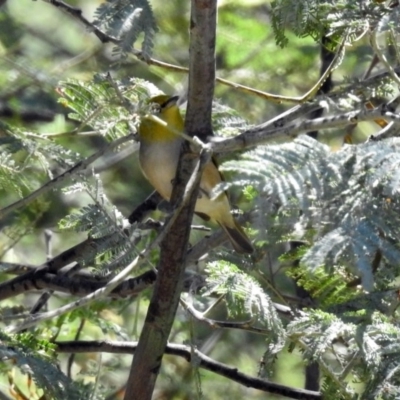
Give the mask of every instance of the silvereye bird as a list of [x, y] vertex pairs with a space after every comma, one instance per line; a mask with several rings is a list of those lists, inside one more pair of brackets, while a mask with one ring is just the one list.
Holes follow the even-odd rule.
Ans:
[[[177, 104], [178, 96], [170, 97], [163, 94], [150, 99], [150, 103], [156, 103], [157, 109], [153, 115], [161, 119], [165, 124], [160, 123], [149, 115], [143, 117], [138, 130], [140, 145], [139, 158], [142, 171], [146, 178], [160, 195], [169, 202], [172, 193], [173, 183], [176, 173], [183, 138], [175, 132], [184, 132], [184, 122]], [[213, 220], [221, 226], [228, 236], [235, 250], [240, 253], [253, 253], [253, 247], [250, 241], [240, 226], [231, 214], [230, 205], [226, 193], [222, 193], [215, 198], [211, 198], [213, 188], [223, 180], [214, 162], [210, 161], [205, 167], [200, 182], [199, 196], [195, 205], [195, 213], [204, 219]]]

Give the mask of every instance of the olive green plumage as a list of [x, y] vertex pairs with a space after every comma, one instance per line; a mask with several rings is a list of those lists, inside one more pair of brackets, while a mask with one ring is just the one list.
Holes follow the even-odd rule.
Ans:
[[[169, 201], [172, 193], [172, 183], [175, 176], [180, 153], [181, 144], [184, 139], [175, 132], [184, 132], [184, 122], [177, 105], [178, 96], [172, 97], [161, 95], [149, 100], [158, 105], [160, 110], [153, 114], [165, 123], [160, 123], [149, 115], [143, 118], [139, 127], [140, 150], [139, 154], [140, 166], [145, 176], [162, 197]], [[201, 216], [215, 221], [222, 227], [227, 234], [235, 250], [241, 253], [249, 253], [253, 252], [252, 244], [240, 226], [231, 214], [229, 201], [225, 193], [211, 199], [211, 194], [214, 187], [223, 180], [214, 162], [210, 161], [205, 167], [201, 178], [199, 196], [195, 206], [195, 212]]]

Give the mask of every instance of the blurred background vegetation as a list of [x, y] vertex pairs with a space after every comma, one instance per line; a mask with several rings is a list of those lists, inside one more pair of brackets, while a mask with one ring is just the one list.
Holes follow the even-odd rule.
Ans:
[[[39, 135], [51, 135], [56, 142], [86, 157], [106, 143], [100, 135], [78, 136], [63, 134], [72, 131], [78, 124], [67, 116], [71, 112], [59, 102], [60, 82], [68, 79], [91, 80], [94, 74], [110, 72], [115, 79], [135, 77], [148, 80], [166, 93], [185, 95], [187, 87], [187, 74], [147, 64], [131, 55], [121, 63], [113, 55], [113, 44], [102, 44], [91, 32], [60, 10], [43, 1], [21, 0], [3, 0], [0, 9], [0, 120]], [[234, 82], [272, 93], [290, 96], [300, 96], [311, 88], [319, 78], [320, 44], [309, 37], [299, 38], [287, 31], [289, 45], [283, 49], [277, 46], [271, 26], [270, 1], [260, 0], [219, 1], [218, 8], [217, 58], [217, 75]], [[57, 227], [58, 220], [73, 209], [88, 203], [90, 199], [82, 194], [72, 196], [53, 191], [45, 197], [50, 206], [30, 221], [27, 231], [15, 244], [5, 235], [0, 236], [0, 253], [5, 261], [39, 264], [46, 260], [44, 228], [52, 230], [52, 255], [57, 254], [84, 239], [86, 234], [76, 235], [60, 232]], [[189, 318], [183, 312], [177, 317], [171, 342], [188, 342], [188, 332], [195, 330], [195, 341], [200, 346], [211, 346], [210, 357], [234, 366], [245, 372], [256, 376], [264, 346], [264, 337], [244, 332], [215, 331]], [[148, 300], [146, 294], [128, 307], [125, 302], [115, 301], [72, 313], [62, 326], [58, 339], [72, 339], [82, 318], [86, 321], [80, 339], [125, 338], [136, 341]], [[159, 29], [155, 37], [154, 58], [177, 66], [188, 66], [188, 58], [190, 1], [182, 0], [170, 1], [152, 0], [152, 4]], [[101, 172], [105, 193], [126, 217], [153, 190], [144, 179], [138, 167], [137, 152]], [[126, 382], [131, 356], [86, 354], [76, 356], [72, 375], [86, 382], [94, 381], [102, 364], [98, 383], [109, 394]], [[286, 109], [291, 105], [277, 104], [222, 84], [216, 84], [215, 98], [218, 102], [231, 108], [250, 125], [262, 123]], [[194, 399], [196, 380], [193, 371], [186, 361], [166, 355], [154, 399]], [[205, 371], [200, 371], [204, 399], [264, 399], [266, 394], [240, 385]], [[288, 351], [279, 356], [273, 375], [275, 381], [297, 387], [304, 386], [303, 366], [299, 356]], [[372, 57], [368, 44], [359, 40], [334, 75], [334, 81], [340, 81], [347, 76], [361, 77]], [[92, 21], [94, 12], [101, 2], [97, 0], [69, 0], [69, 4], [80, 8], [87, 19]], [[322, 139], [334, 147], [342, 144], [343, 136], [337, 130]], [[16, 195], [3, 190], [0, 194], [0, 208], [19, 199]], [[33, 304], [34, 294], [10, 300], [7, 305]], [[287, 294], [293, 291], [292, 281], [278, 274], [277, 278]], [[370, 131], [369, 124], [361, 124], [356, 134], [362, 140]], [[57, 295], [50, 301], [60, 305], [66, 302], [66, 296]], [[38, 173], [37, 181], [30, 183], [37, 188], [47, 180]], [[26, 390], [25, 377], [15, 377], [17, 384]], [[0, 391], [6, 392], [9, 385], [3, 376]], [[49, 338], [57, 328], [48, 324]], [[61, 365], [64, 370], [67, 361], [65, 357]], [[280, 396], [266, 395], [272, 400]], [[101, 167], [105, 161], [101, 160], [96, 166]], [[61, 172], [54, 168], [53, 175]]]

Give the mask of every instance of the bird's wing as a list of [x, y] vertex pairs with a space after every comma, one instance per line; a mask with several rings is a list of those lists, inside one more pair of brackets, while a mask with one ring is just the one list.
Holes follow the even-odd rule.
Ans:
[[[205, 167], [203, 173], [203, 177], [200, 183], [200, 191], [205, 195], [210, 198], [211, 196], [212, 191], [215, 187], [217, 185], [222, 182], [223, 179], [214, 162], [209, 162]], [[207, 179], [204, 178], [207, 177]]]

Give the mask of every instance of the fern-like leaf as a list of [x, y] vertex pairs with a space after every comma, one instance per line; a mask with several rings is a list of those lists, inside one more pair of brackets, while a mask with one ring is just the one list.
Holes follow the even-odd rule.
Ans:
[[259, 323], [268, 329], [278, 342], [281, 342], [283, 335], [283, 329], [282, 324], [269, 297], [263, 290], [260, 285], [255, 279], [241, 271], [234, 265], [225, 261], [208, 263], [207, 271], [208, 275], [207, 280], [207, 290], [205, 294], [216, 293], [220, 295], [224, 295], [227, 305], [227, 309], [230, 316], [249, 315], [251, 318], [256, 316]]
[[104, 28], [108, 34], [120, 40], [119, 45], [115, 47], [114, 52], [118, 57], [126, 57], [139, 37], [142, 32], [144, 36], [142, 46], [142, 53], [145, 58], [149, 58], [152, 52], [154, 35], [158, 30], [150, 3], [146, 0], [108, 0], [100, 6], [99, 6], [95, 13], [96, 20], [92, 22], [100, 28]]
[[[377, 251], [382, 252], [387, 275], [395, 276], [399, 271], [400, 248], [396, 243], [400, 233], [400, 197], [397, 190], [397, 183], [400, 178], [400, 139], [394, 139], [378, 142], [372, 142], [356, 146], [347, 146], [336, 152], [332, 152], [328, 147], [306, 136], [301, 136], [293, 142], [282, 145], [259, 147], [243, 156], [244, 160], [240, 162], [228, 162], [223, 165], [223, 169], [239, 172], [241, 176], [241, 184], [252, 186], [258, 191], [258, 203], [268, 202], [278, 206], [277, 214], [273, 223], [269, 214], [257, 219], [259, 225], [264, 221], [263, 231], [272, 232], [267, 238], [274, 240], [292, 235], [296, 238], [310, 243], [310, 247], [303, 257], [302, 262], [312, 270], [324, 265], [332, 270], [338, 264], [346, 266], [350, 272], [361, 277], [364, 287], [369, 290], [373, 289], [374, 279], [372, 265]], [[376, 274], [375, 278], [379, 278], [378, 285], [383, 282], [385, 276]], [[266, 210], [265, 204], [258, 204], [259, 211]]]
[[19, 335], [17, 340], [2, 333], [0, 333], [0, 356], [3, 363], [7, 360], [12, 360], [23, 373], [29, 373], [33, 378], [38, 387], [42, 388], [46, 394], [56, 399], [75, 400], [81, 400], [91, 393], [84, 390], [84, 388], [74, 384], [68, 377], [63, 374], [50, 357], [44, 355], [43, 350], [47, 347], [47, 351], [52, 351], [44, 341], [39, 341], [29, 334], [23, 336]]

